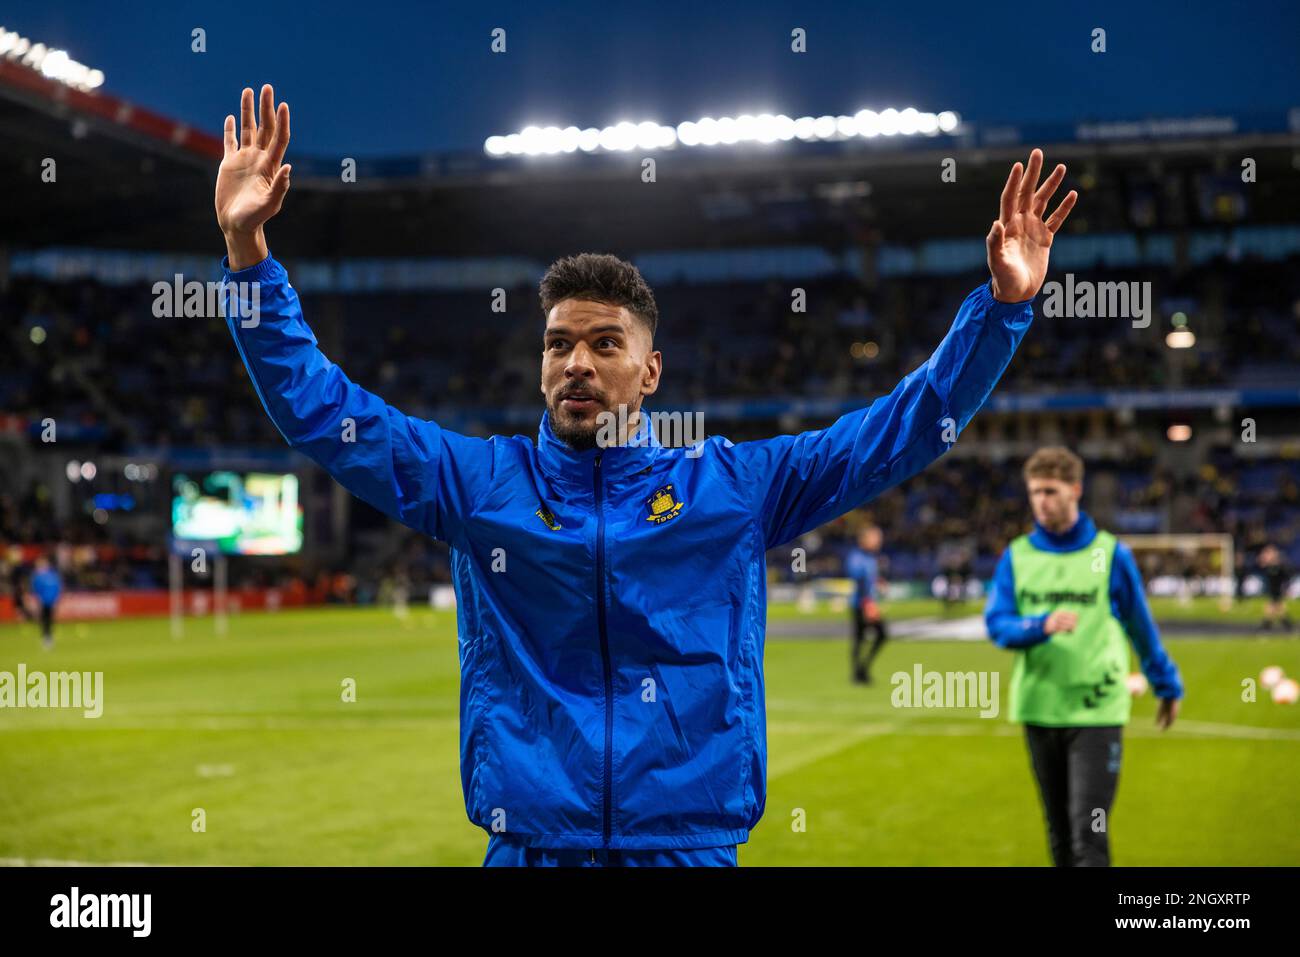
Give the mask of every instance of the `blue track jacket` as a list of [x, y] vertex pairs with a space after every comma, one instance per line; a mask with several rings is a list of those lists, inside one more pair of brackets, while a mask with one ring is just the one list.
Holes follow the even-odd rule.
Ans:
[[[315, 460], [348, 490], [394, 519], [449, 544], [458, 609], [462, 783], [469, 820], [532, 847], [666, 850], [743, 843], [764, 811], [766, 755], [763, 661], [766, 611], [765, 552], [857, 507], [921, 470], [945, 451], [991, 393], [1032, 320], [1031, 303], [999, 304], [987, 283], [969, 294], [936, 352], [891, 392], [823, 429], [739, 444], [714, 436], [689, 449], [662, 447], [650, 434], [643, 443], [577, 452], [556, 439], [543, 413], [536, 443], [526, 436], [471, 438], [398, 411], [353, 382], [319, 350], [283, 267], [271, 258], [233, 274], [223, 261], [226, 282], [259, 282], [260, 318], [253, 325], [240, 286], [228, 286], [227, 323], [265, 409], [290, 446]], [[356, 441], [342, 441], [347, 419], [353, 423]]]
[[41, 604], [47, 606], [54, 605], [59, 599], [62, 589], [61, 577], [55, 569], [51, 568], [44, 571], [35, 572], [31, 577], [31, 588]]
[[845, 574], [854, 582], [854, 606], [860, 605], [864, 599], [876, 599], [879, 563], [877, 556], [855, 546], [849, 552], [845, 561]]

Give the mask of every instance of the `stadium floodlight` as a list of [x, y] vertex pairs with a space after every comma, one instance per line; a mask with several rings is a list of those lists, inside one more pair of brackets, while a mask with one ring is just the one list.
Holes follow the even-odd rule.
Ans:
[[765, 113], [703, 118], [670, 126], [651, 121], [636, 122], [624, 121], [600, 129], [571, 126], [565, 128], [529, 126], [516, 134], [488, 136], [484, 142], [484, 152], [493, 157], [512, 155], [545, 155], [575, 152], [648, 150], [756, 143], [765, 144], [796, 139], [806, 142], [851, 140], [856, 137], [935, 135], [955, 131], [960, 123], [957, 114], [950, 111], [934, 114], [908, 107], [900, 111], [892, 108], [879, 112], [867, 108], [850, 115], [803, 116], [795, 119], [783, 114]]
[[50, 50], [46, 55], [40, 65], [40, 72], [51, 79], [61, 79], [69, 69], [70, 59], [64, 50]]
[[1166, 346], [1172, 349], [1183, 349], [1192, 348], [1195, 344], [1196, 338], [1193, 332], [1188, 329], [1183, 328], [1176, 329], [1167, 334], [1166, 339]]
[[44, 43], [34, 42], [13, 31], [0, 27], [0, 55], [38, 72], [47, 78], [81, 90], [90, 91], [103, 85], [105, 78], [103, 71], [89, 67], [71, 58], [66, 50], [48, 47]]
[[541, 151], [545, 154], [553, 154], [562, 151], [562, 138], [563, 134], [560, 128], [553, 126], [549, 126], [542, 129], [541, 144]]
[[[665, 145], [663, 130], [657, 123], [646, 121], [636, 125], [636, 136], [635, 145], [643, 149], [653, 149]], [[673, 133], [674, 139], [676, 134], [674, 129]]]
[[814, 120], [813, 125], [813, 133], [818, 139], [827, 140], [833, 138], [836, 132], [837, 118], [833, 116], [821, 116]]
[[635, 146], [636, 127], [629, 122], [624, 121], [618, 124], [601, 129], [599, 136], [599, 147], [609, 151], [621, 151], [630, 149]]

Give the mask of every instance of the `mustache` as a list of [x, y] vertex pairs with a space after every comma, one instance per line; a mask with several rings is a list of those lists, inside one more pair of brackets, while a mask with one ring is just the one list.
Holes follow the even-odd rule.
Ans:
[[562, 388], [555, 396], [555, 401], [560, 402], [572, 397], [591, 398], [603, 403], [605, 397], [602, 391], [586, 386], [574, 384]]

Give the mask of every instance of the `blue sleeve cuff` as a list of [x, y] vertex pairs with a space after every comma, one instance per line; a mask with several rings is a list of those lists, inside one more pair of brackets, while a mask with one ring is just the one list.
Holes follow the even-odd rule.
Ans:
[[1021, 302], [1009, 303], [995, 299], [992, 288], [992, 280], [990, 277], [977, 291], [981, 301], [986, 303], [990, 309], [1002, 309], [1011, 312], [1018, 311], [1032, 304], [1037, 295]]
[[258, 263], [242, 270], [232, 271], [229, 264], [228, 256], [223, 256], [221, 266], [225, 280], [244, 281], [258, 281], [268, 279], [278, 270], [283, 271], [283, 267], [276, 262], [268, 250], [268, 256]]

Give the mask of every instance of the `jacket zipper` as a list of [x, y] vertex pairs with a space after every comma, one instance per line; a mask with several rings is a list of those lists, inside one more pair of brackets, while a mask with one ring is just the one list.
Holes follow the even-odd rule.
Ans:
[[606, 622], [605, 587], [605, 550], [603, 496], [603, 484], [601, 476], [601, 454], [597, 453], [594, 462], [594, 488], [597, 513], [596, 571], [598, 625], [603, 665], [605, 705], [605, 748], [603, 792], [603, 839], [606, 847], [610, 845], [612, 814], [611, 804], [612, 784], [612, 739], [613, 735], [612, 672]]

